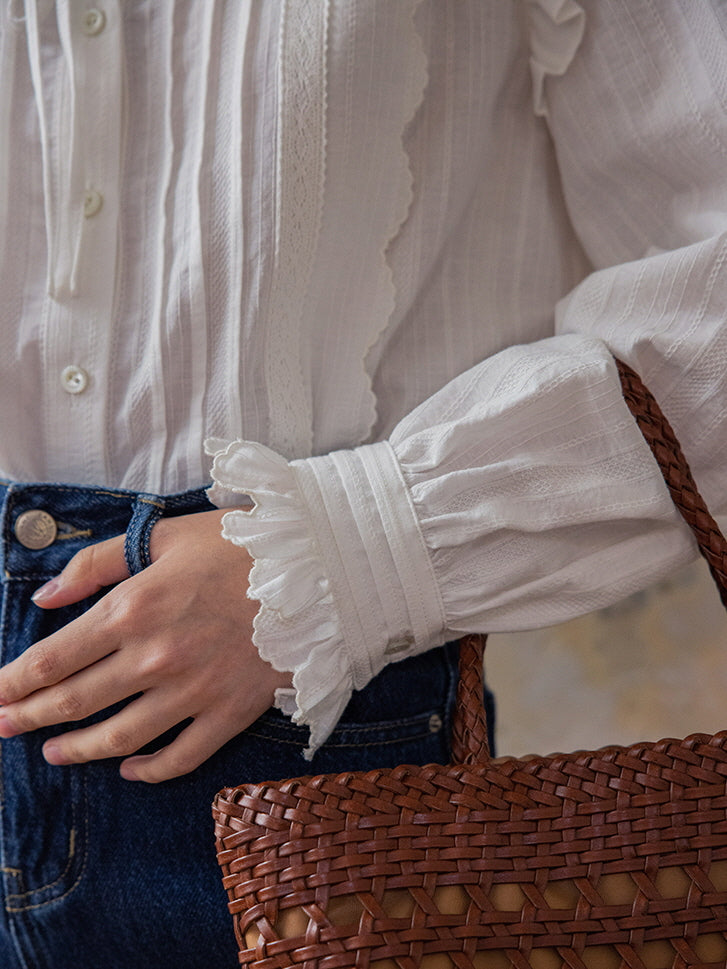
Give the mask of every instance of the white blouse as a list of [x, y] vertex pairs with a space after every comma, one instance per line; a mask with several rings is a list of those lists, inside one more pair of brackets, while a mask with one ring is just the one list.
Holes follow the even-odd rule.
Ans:
[[0, 382], [2, 475], [22, 480], [59, 480], [168, 492], [205, 484], [214, 456], [212, 500], [225, 507], [254, 500], [254, 509], [228, 513], [223, 532], [255, 557], [248, 594], [261, 602], [254, 637], [263, 657], [295, 674], [294, 719], [311, 726], [311, 750], [325, 740], [350, 696], [389, 662], [422, 651], [464, 631], [516, 629], [552, 623], [609, 603], [669, 573], [695, 554], [692, 539], [674, 511], [658, 470], [620, 395], [612, 352], [641, 372], [681, 437], [701, 489], [714, 511], [726, 513], [727, 256], [727, 13], [720, 3], [683, 0], [285, 0], [98, 0], [10, 0], [0, 23]]

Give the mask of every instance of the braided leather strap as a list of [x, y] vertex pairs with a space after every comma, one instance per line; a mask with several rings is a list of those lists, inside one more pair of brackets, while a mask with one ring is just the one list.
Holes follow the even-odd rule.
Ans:
[[483, 700], [483, 658], [486, 641], [486, 636], [473, 634], [465, 637], [460, 642], [458, 691], [452, 730], [452, 757], [453, 763], [473, 765], [486, 763], [490, 757], [487, 729], [486, 715]]
[[634, 370], [620, 360], [615, 359], [621, 381], [624, 398], [659, 465], [675, 506], [691, 529], [697, 541], [701, 553], [708, 563], [715, 582], [718, 587], [723, 604], [727, 607], [727, 542], [709, 511], [696, 486], [688, 464], [672, 428], [653, 397]]
[[[698, 490], [687, 461], [672, 428], [656, 401], [639, 376], [630, 366], [615, 358], [625, 400], [658, 464], [676, 507], [693, 532], [700, 551], [707, 562], [723, 603], [727, 608], [727, 541]], [[458, 696], [452, 731], [452, 755], [454, 763], [484, 764], [490, 757], [483, 697], [483, 657], [486, 640], [485, 635], [469, 635], [460, 644]]]

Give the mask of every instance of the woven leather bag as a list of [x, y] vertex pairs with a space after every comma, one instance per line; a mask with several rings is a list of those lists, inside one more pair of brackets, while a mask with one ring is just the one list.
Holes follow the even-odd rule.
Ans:
[[[411, 766], [239, 786], [219, 792], [214, 807], [218, 853], [243, 965], [263, 969], [301, 966], [310, 969], [415, 969], [516, 967], [520, 969], [676, 969], [727, 966], [727, 732], [569, 754], [490, 760], [482, 699], [482, 636], [463, 639], [452, 765]], [[695, 534], [727, 606], [727, 543], [705, 507], [669, 425], [634, 371], [617, 361], [626, 399], [661, 467], [674, 500]]]

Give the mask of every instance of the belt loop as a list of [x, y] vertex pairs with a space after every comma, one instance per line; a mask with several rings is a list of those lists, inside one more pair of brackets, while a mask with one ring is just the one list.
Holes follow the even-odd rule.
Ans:
[[125, 536], [124, 547], [124, 555], [129, 574], [134, 575], [142, 571], [151, 564], [149, 549], [152, 528], [162, 515], [165, 508], [164, 499], [156, 495], [148, 494], [139, 494], [134, 502], [132, 516]]

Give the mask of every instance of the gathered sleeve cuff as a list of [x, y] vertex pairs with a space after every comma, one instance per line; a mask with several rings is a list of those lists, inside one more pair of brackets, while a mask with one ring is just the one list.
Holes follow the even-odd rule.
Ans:
[[278, 706], [311, 729], [308, 757], [326, 739], [340, 717], [354, 689], [361, 689], [391, 660], [441, 644], [445, 638], [445, 613], [430, 559], [398, 462], [388, 441], [289, 463], [267, 447], [252, 442], [210, 442], [214, 457], [211, 500], [220, 507], [237, 503], [244, 494], [253, 500], [252, 510], [232, 510], [223, 517], [223, 537], [247, 548], [255, 562], [250, 575], [248, 596], [261, 602], [252, 637], [263, 659], [279, 670], [293, 672], [294, 704], [286, 691], [279, 691]]

